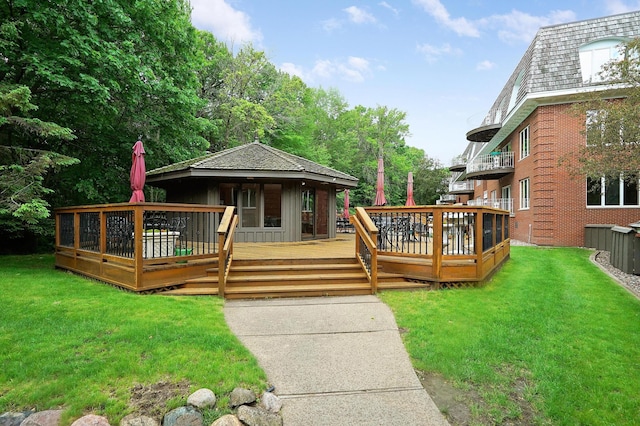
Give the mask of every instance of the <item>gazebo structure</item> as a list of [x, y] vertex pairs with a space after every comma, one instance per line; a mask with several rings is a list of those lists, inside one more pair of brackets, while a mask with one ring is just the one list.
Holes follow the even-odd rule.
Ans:
[[334, 238], [336, 234], [336, 192], [357, 187], [358, 179], [347, 174], [257, 142], [233, 148], [152, 170], [147, 173], [147, 184], [166, 189], [168, 202], [228, 206], [236, 206], [239, 218], [235, 239], [239, 242], [289, 242], [314, 239]]

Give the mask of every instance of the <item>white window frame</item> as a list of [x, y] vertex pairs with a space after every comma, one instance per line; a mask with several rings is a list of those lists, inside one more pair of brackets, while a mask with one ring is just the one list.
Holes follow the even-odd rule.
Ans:
[[528, 210], [530, 207], [530, 181], [529, 177], [524, 179], [520, 180], [519, 185], [520, 192], [519, 197], [519, 210]]
[[530, 155], [530, 127], [528, 126], [519, 132], [519, 144], [520, 160], [522, 160]]
[[[624, 196], [625, 196], [626, 183], [622, 175], [619, 179], [618, 192], [618, 204], [607, 204], [606, 192], [607, 186], [606, 178], [602, 176], [600, 183], [600, 203], [596, 205], [594, 204], [588, 204], [588, 194], [586, 194], [585, 201], [587, 208], [638, 208], [640, 205], [640, 179], [636, 180], [636, 189], [638, 193], [636, 196], [637, 201], [636, 204], [625, 204]], [[588, 180], [586, 190], [589, 191]]]

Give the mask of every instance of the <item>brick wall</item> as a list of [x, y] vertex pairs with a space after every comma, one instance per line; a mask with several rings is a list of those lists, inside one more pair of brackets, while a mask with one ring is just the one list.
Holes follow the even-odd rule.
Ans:
[[[502, 143], [505, 145], [510, 142], [515, 153], [515, 172], [499, 180], [483, 181], [481, 186], [476, 187], [474, 198], [482, 197], [485, 190], [490, 195], [493, 189], [501, 198], [501, 188], [511, 184], [511, 192], [514, 203], [515, 217], [511, 217], [510, 226], [511, 238], [541, 245], [562, 246], [582, 246], [584, 242], [584, 225], [589, 224], [612, 224], [627, 225], [640, 219], [640, 208], [586, 207], [586, 182], [584, 178], [572, 178], [565, 167], [558, 164], [561, 157], [575, 157], [578, 147], [584, 144], [584, 118], [576, 117], [568, 104], [540, 106]], [[530, 145], [530, 155], [524, 159], [520, 159], [519, 150], [519, 132], [529, 125]], [[527, 211], [520, 208], [520, 180], [530, 178], [530, 207]]]

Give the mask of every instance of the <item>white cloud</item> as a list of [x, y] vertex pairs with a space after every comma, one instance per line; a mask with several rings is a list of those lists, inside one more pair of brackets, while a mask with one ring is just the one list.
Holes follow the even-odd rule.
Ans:
[[287, 62], [285, 63], [284, 63], [279, 67], [280, 71], [284, 72], [290, 75], [296, 76], [304, 80], [306, 76], [304, 71], [301, 67], [297, 65], [292, 63]]
[[516, 10], [512, 10], [509, 14], [497, 15], [493, 15], [480, 21], [479, 25], [496, 30], [500, 39], [508, 43], [522, 42], [529, 43], [534, 37], [540, 27], [575, 21], [576, 17], [575, 12], [568, 10], [557, 10], [551, 11], [547, 16], [535, 16]]
[[364, 10], [359, 8], [355, 6], [351, 6], [343, 10], [349, 15], [349, 20], [354, 23], [359, 24], [372, 23], [376, 23], [376, 18]]
[[606, 0], [606, 9], [609, 14], [617, 14], [629, 12], [637, 10], [640, 10], [640, 1], [639, 0], [628, 2], [630, 1], [614, 0]]
[[322, 27], [325, 31], [330, 33], [333, 31], [342, 27], [342, 23], [338, 20], [334, 18], [332, 18], [321, 22]]
[[460, 36], [479, 37], [480, 33], [475, 24], [463, 17], [457, 18], [452, 18], [447, 10], [439, 0], [413, 0], [414, 4], [420, 6], [439, 23], [452, 30]]
[[495, 68], [496, 64], [488, 60], [484, 60], [477, 64], [476, 69], [476, 70], [483, 71], [490, 70], [494, 68]]
[[377, 3], [381, 6], [388, 9], [389, 10], [396, 16], [399, 16], [399, 10], [393, 7], [385, 1], [381, 1], [383, 2]]
[[260, 44], [262, 40], [262, 35], [260, 30], [252, 28], [250, 17], [245, 13], [235, 9], [224, 0], [191, 0], [191, 5], [193, 9], [191, 18], [193, 25], [197, 28], [209, 31], [219, 40], [235, 45], [242, 45], [248, 43]]
[[453, 47], [449, 44], [445, 43], [439, 47], [424, 43], [426, 44], [417, 45], [417, 50], [424, 55], [426, 60], [430, 62], [436, 62], [440, 56], [457, 56], [462, 54], [461, 50]]
[[[359, 57], [352, 56], [345, 59], [330, 60], [326, 59], [317, 60], [312, 69], [308, 72], [301, 67], [291, 63], [285, 63], [279, 68], [284, 72], [300, 77], [308, 84], [315, 84], [322, 80], [332, 80], [339, 79], [358, 83], [363, 82], [373, 74], [371, 64], [367, 59]], [[384, 71], [384, 67], [377, 67], [377, 71]]]
[[363, 58], [350, 56], [352, 57], [349, 57], [347, 62], [349, 67], [359, 70], [363, 71], [367, 71], [371, 68], [370, 67], [369, 61]]

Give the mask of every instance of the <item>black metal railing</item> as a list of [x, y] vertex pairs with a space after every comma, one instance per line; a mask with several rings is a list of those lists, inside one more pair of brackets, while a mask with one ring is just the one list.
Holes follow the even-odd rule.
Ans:
[[371, 219], [378, 229], [377, 247], [380, 252], [389, 252], [413, 254], [430, 254], [429, 248], [432, 238], [433, 216], [433, 212], [385, 211], [383, 212], [370, 213]]

